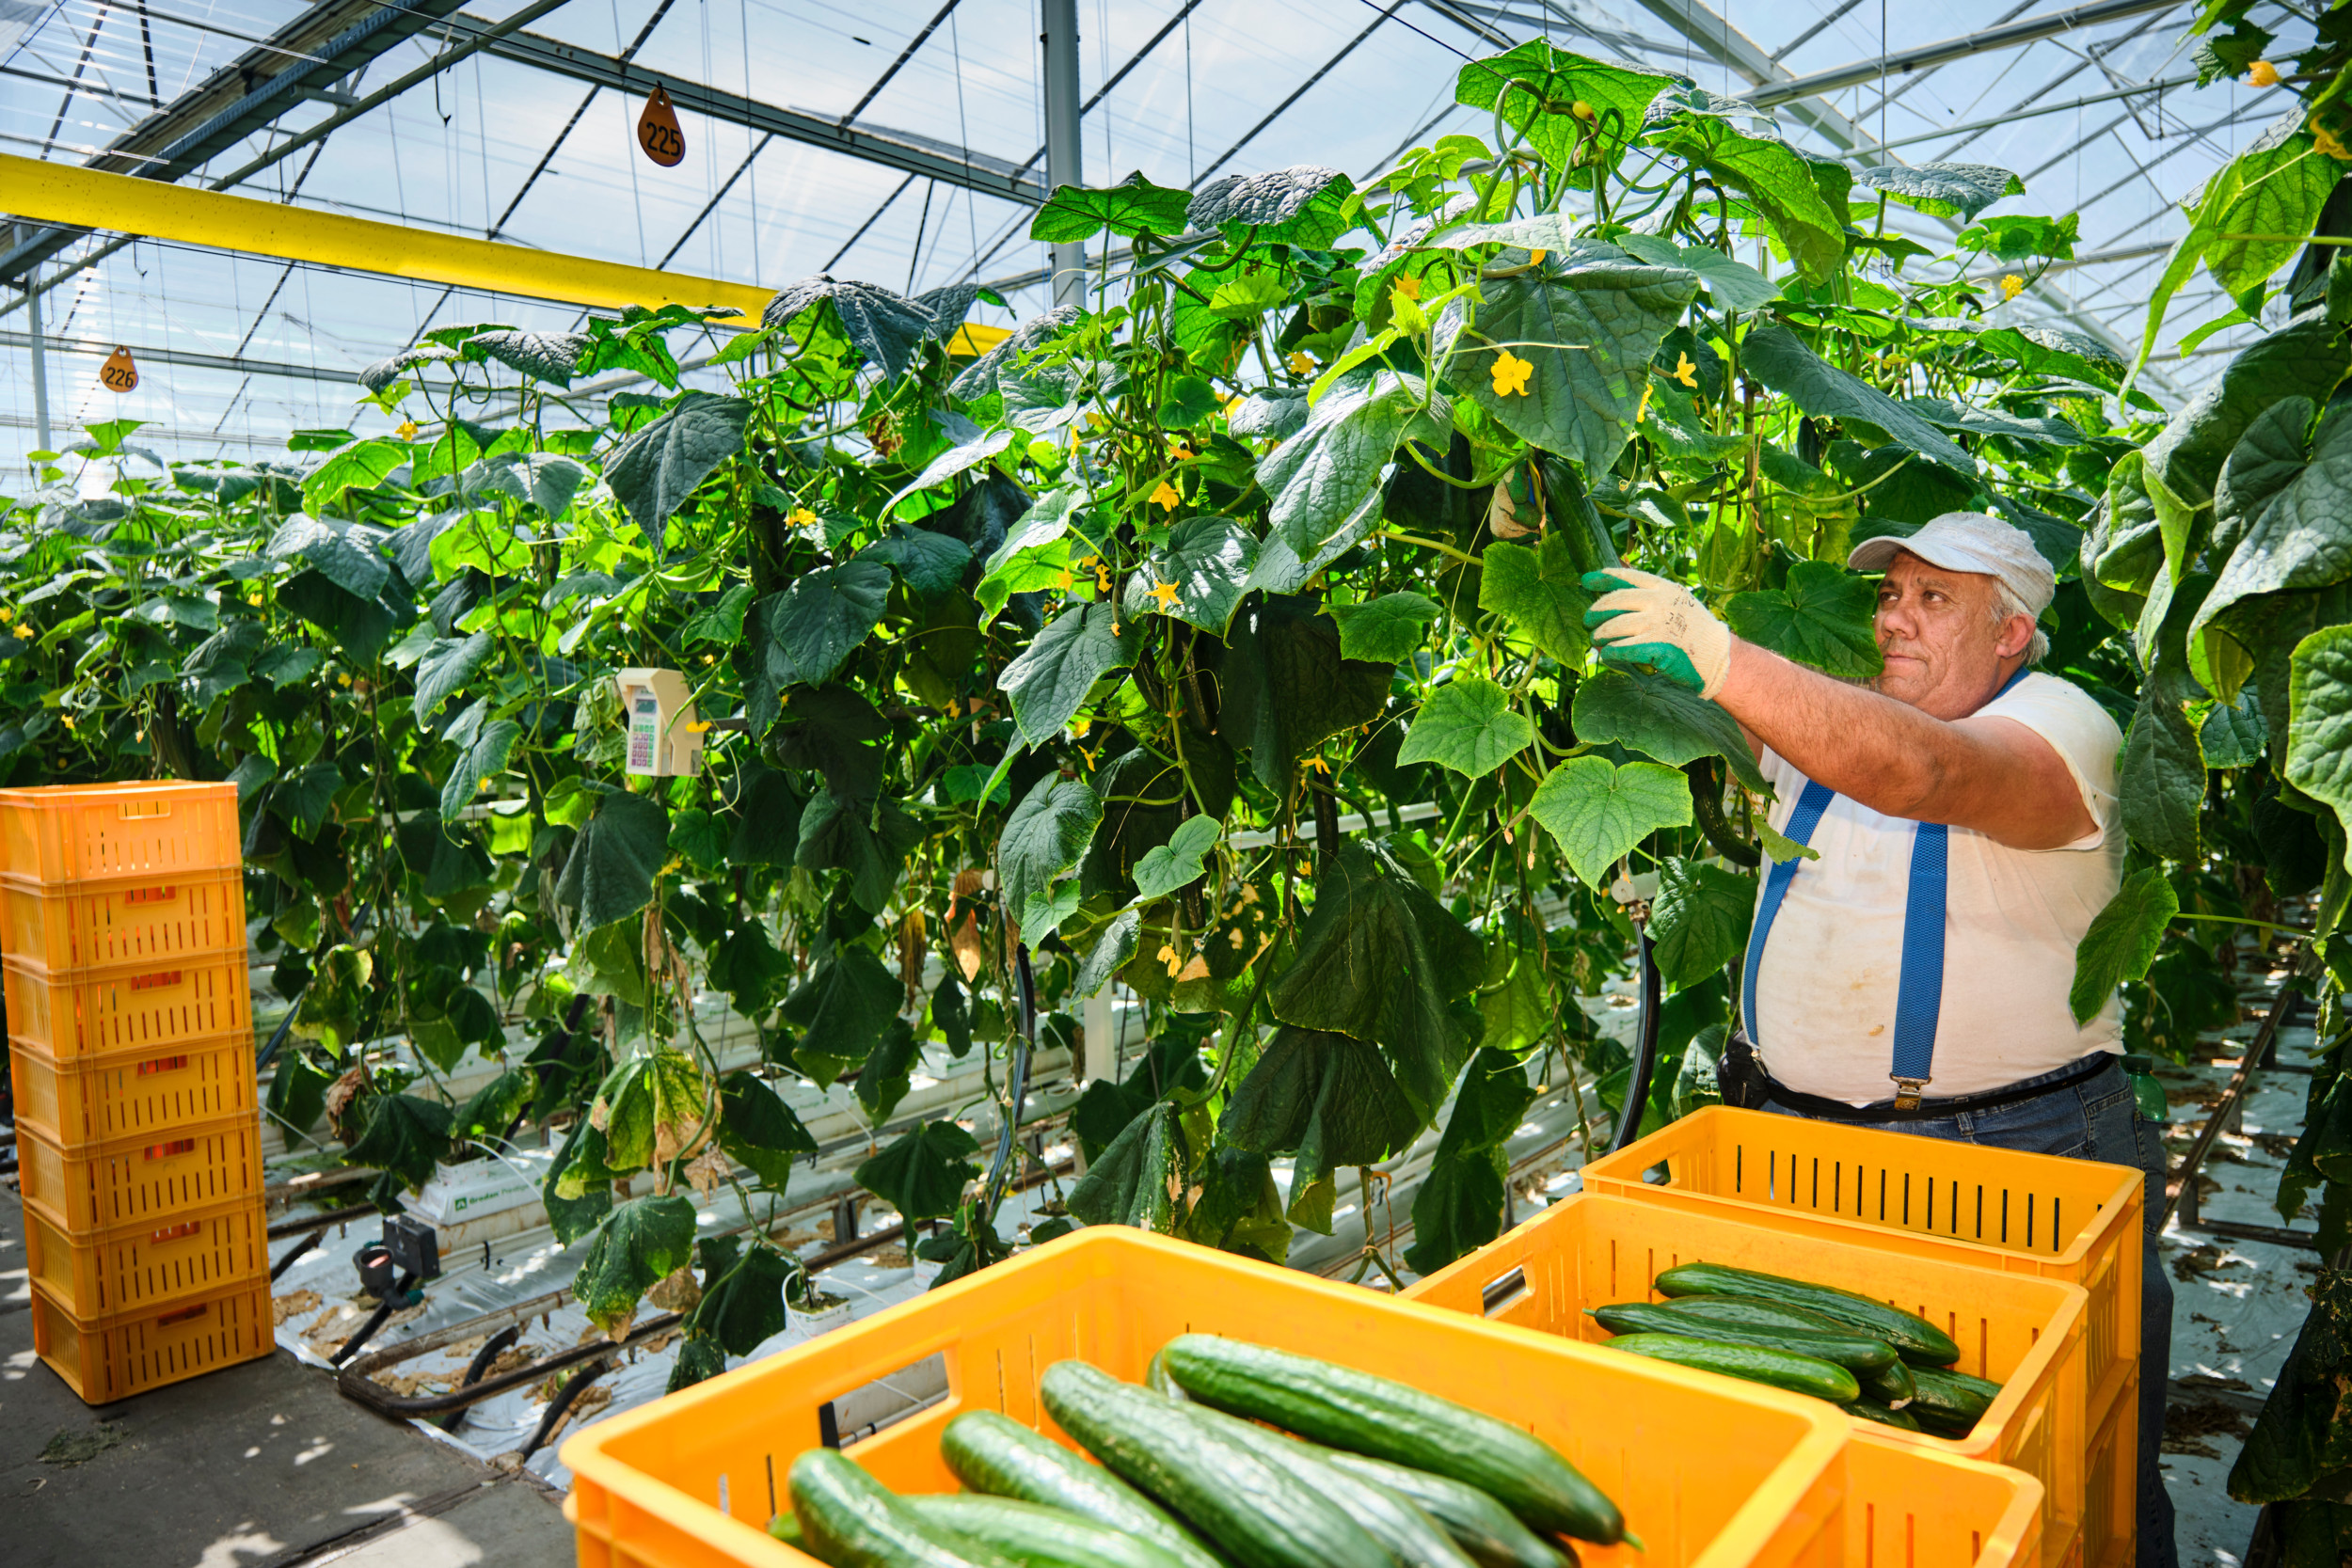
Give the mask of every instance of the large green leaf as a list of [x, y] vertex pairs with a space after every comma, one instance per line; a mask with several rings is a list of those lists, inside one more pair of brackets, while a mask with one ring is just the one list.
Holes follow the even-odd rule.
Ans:
[[979, 1176], [979, 1169], [970, 1159], [979, 1147], [972, 1132], [952, 1121], [930, 1121], [912, 1130], [860, 1164], [853, 1173], [857, 1183], [885, 1199], [907, 1222], [944, 1217], [955, 1212], [965, 1183]]
[[1760, 794], [1769, 789], [1737, 721], [1721, 706], [1650, 671], [1604, 667], [1579, 683], [1570, 715], [1578, 739], [1589, 743], [1614, 742], [1677, 767], [1702, 756], [1722, 756], [1744, 784]]
[[1491, 543], [1483, 553], [1479, 593], [1479, 608], [1502, 616], [1519, 635], [1565, 666], [1581, 665], [1591, 643], [1582, 617], [1594, 595], [1582, 587], [1580, 571], [1565, 530], [1549, 531], [1536, 548], [1505, 542]]
[[903, 374], [916, 348], [936, 331], [937, 319], [929, 309], [878, 285], [850, 280], [838, 280], [820, 273], [781, 290], [762, 311], [762, 325], [770, 328], [787, 327], [805, 311], [829, 301], [841, 329], [852, 346], [889, 381]]
[[1293, 1217], [1299, 1217], [1298, 1196], [1310, 1188], [1327, 1183], [1343, 1167], [1373, 1164], [1406, 1148], [1418, 1132], [1422, 1122], [1375, 1045], [1343, 1034], [1285, 1026], [1277, 1033], [1234, 1095], [1219, 1122], [1219, 1132], [1235, 1147], [1250, 1152], [1295, 1155]]
[[1692, 823], [1692, 806], [1687, 782], [1678, 770], [1645, 761], [1615, 766], [1604, 758], [1587, 755], [1567, 760], [1549, 772], [1531, 801], [1530, 811], [1553, 836], [1578, 877], [1593, 888], [1604, 887], [1614, 865], [1653, 831]]
[[1183, 190], [1159, 187], [1136, 170], [1114, 186], [1104, 188], [1057, 185], [1032, 219], [1029, 238], [1050, 244], [1083, 242], [1107, 230], [1124, 239], [1145, 234], [1170, 236], [1184, 232], [1189, 194]]
[[1719, 972], [1745, 949], [1756, 894], [1756, 879], [1704, 862], [1675, 861], [1662, 866], [1659, 891], [1654, 902], [1650, 930], [1658, 970], [1669, 984], [1678, 989], [1698, 984]]
[[357, 598], [373, 600], [388, 584], [391, 573], [378, 547], [385, 535], [376, 530], [307, 516], [295, 516], [279, 525], [263, 550], [265, 555], [277, 560], [300, 560]]
[[486, 629], [463, 639], [436, 639], [417, 668], [413, 713], [419, 725], [423, 727], [441, 705], [463, 689], [467, 681], [486, 662], [495, 647], [495, 636]]
[[753, 1171], [772, 1192], [785, 1192], [793, 1166], [800, 1158], [816, 1153], [818, 1146], [796, 1114], [765, 1083], [746, 1070], [729, 1074], [720, 1085], [721, 1121], [718, 1139], [723, 1153]]
[[1509, 696], [1500, 686], [1481, 676], [1464, 674], [1438, 689], [1422, 704], [1397, 755], [1400, 766], [1432, 760], [1473, 779], [1486, 775], [1534, 742], [1533, 722], [1511, 706]]
[[700, 1141], [714, 1110], [713, 1087], [693, 1058], [677, 1050], [659, 1048], [621, 1062], [599, 1085], [592, 1112], [606, 1136], [606, 1166], [620, 1174], [670, 1163]]
[[1076, 867], [1103, 817], [1103, 802], [1086, 782], [1049, 772], [1021, 800], [1008, 817], [998, 845], [997, 866], [1006, 904], [1030, 942], [1041, 940], [1043, 931], [1030, 931], [1044, 908], [1041, 899], [1053, 883]]
[[[1552, 166], [1565, 165], [1582, 124], [1559, 107], [1581, 102], [1591, 106], [1597, 125], [1613, 147], [1623, 148], [1639, 131], [1652, 102], [1674, 82], [1669, 76], [1607, 64], [1557, 48], [1547, 40], [1538, 39], [1461, 67], [1455, 81], [1456, 103], [1488, 112], [1500, 107], [1504, 123], [1526, 135], [1531, 145]], [[1511, 86], [1515, 82], [1545, 87], [1542, 99], [1524, 86]]]
[[1806, 281], [1820, 286], [1836, 275], [1844, 257], [1848, 218], [1844, 197], [1849, 176], [1824, 182], [1816, 162], [1770, 131], [1741, 129], [1731, 117], [1744, 114], [1743, 106], [1695, 87], [1677, 87], [1653, 104], [1645, 140], [1705, 170], [1723, 185], [1747, 198], [1772, 227]]
[[1802, 411], [1818, 417], [1863, 422], [1877, 428], [1899, 444], [1973, 482], [1977, 474], [1975, 459], [1917, 413], [1850, 373], [1825, 362], [1787, 327], [1775, 324], [1759, 326], [1748, 335], [1742, 346], [1742, 369], [1766, 386], [1790, 399]]
[[[2238, 534], [2228, 559], [2190, 625], [2190, 640], [2232, 606], [2249, 597], [2289, 590], [2325, 587], [2352, 576], [2352, 407], [2331, 406], [2320, 421], [2306, 460], [2298, 467], [2288, 457], [2311, 411], [2306, 399], [2284, 399], [2254, 422], [2233, 454], [2221, 483]], [[2270, 413], [2283, 413], [2283, 421], [2270, 420]]]
[[595, 341], [588, 333], [553, 333], [506, 328], [478, 332], [465, 341], [460, 357], [475, 364], [485, 358], [501, 363], [534, 380], [547, 381], [568, 388], [582, 354]]
[[1164, 544], [1150, 553], [1128, 580], [1124, 595], [1125, 611], [1131, 618], [1154, 613], [1168, 615], [1222, 638], [1247, 589], [1259, 554], [1258, 540], [1230, 517], [1203, 515], [1176, 523]]
[[1131, 664], [1142, 642], [1141, 630], [1132, 619], [1122, 621], [1118, 606], [1101, 602], [1068, 605], [998, 676], [1024, 741], [1039, 747], [1058, 736], [1073, 719], [1100, 677]]
[[1317, 879], [1315, 902], [1299, 933], [1293, 963], [1274, 980], [1267, 1001], [1277, 1018], [1303, 1028], [1336, 1032], [1379, 1044], [1417, 1117], [1433, 1115], [1462, 1058], [1462, 1043], [1447, 1012], [1448, 1000], [1477, 983], [1484, 956], [1476, 938], [1429, 895], [1384, 848], [1350, 840], [1329, 858]]
[[1887, 165], [1858, 171], [1856, 181], [1930, 214], [1971, 222], [1981, 209], [2007, 197], [2025, 194], [2026, 186], [2015, 173], [1994, 166], [1956, 163], [1931, 163], [1917, 166]]
[[1147, 902], [1163, 897], [1197, 882], [1205, 872], [1205, 858], [1221, 834], [1217, 819], [1198, 814], [1181, 823], [1168, 843], [1150, 849], [1136, 863], [1135, 873], [1138, 901]]
[[1695, 272], [1719, 310], [1746, 312], [1756, 310], [1783, 296], [1782, 287], [1754, 268], [1705, 245], [1678, 245], [1661, 236], [1619, 235], [1613, 243], [1641, 261], [1654, 266], [1676, 268]]
[[1346, 659], [1391, 665], [1402, 661], [1423, 643], [1427, 628], [1442, 610], [1436, 601], [1415, 592], [1401, 590], [1355, 604], [1329, 606], [1329, 610], [1340, 629], [1340, 654]]
[[1287, 794], [1295, 763], [1334, 735], [1372, 721], [1386, 705], [1392, 667], [1342, 657], [1339, 627], [1311, 598], [1270, 596], [1246, 607], [1235, 619], [1220, 680], [1224, 699], [1218, 730], [1231, 746], [1249, 751], [1253, 774], [1269, 788]]
[[2192, 689], [2185, 675], [2162, 667], [2147, 679], [2120, 759], [2118, 786], [2121, 824], [2130, 839], [2158, 855], [2176, 860], [2194, 860], [2199, 849], [2198, 812], [2205, 788], [2205, 770], [2195, 726], [2185, 713]]
[[2292, 715], [2284, 770], [2288, 783], [2335, 810], [2339, 820], [2352, 825], [2352, 626], [2334, 626], [2313, 632], [2297, 644], [2292, 657], [2291, 694]]
[[584, 926], [600, 927], [637, 912], [652, 900], [654, 883], [668, 857], [668, 814], [657, 798], [607, 787], [596, 792], [593, 815], [574, 841], [556, 889], [559, 901], [578, 912]]
[[1804, 561], [1791, 565], [1785, 587], [1734, 594], [1724, 606], [1724, 619], [1735, 633], [1745, 640], [1845, 680], [1876, 676], [1883, 667], [1874, 634], [1875, 587], [1867, 578], [1851, 574], [1836, 562]]
[[666, 521], [718, 466], [740, 452], [754, 409], [750, 401], [689, 390], [675, 408], [642, 426], [624, 438], [604, 465], [604, 479], [659, 556], [662, 551]]
[[972, 559], [970, 547], [958, 538], [922, 529], [894, 527], [889, 536], [876, 542], [860, 552], [859, 558], [882, 561], [894, 568], [909, 590], [927, 598], [948, 593], [960, 584]]
[[696, 1234], [695, 1209], [685, 1196], [647, 1196], [632, 1198], [614, 1209], [597, 1228], [571, 1285], [572, 1295], [591, 1320], [612, 1338], [623, 1338], [645, 1291], [659, 1280], [688, 1264]]
[[804, 1070], [823, 1084], [847, 1067], [866, 1060], [896, 1017], [905, 990], [869, 948], [854, 945], [840, 948], [818, 965], [782, 1006], [783, 1021], [803, 1031], [794, 1055]]
[[1355, 188], [1347, 176], [1336, 170], [1307, 164], [1256, 175], [1226, 177], [1207, 183], [1191, 198], [1186, 215], [1190, 224], [1212, 232], [1250, 227], [1258, 243], [1324, 248], [1356, 223], [1343, 210]]
[[[1402, 440], [1422, 420], [1421, 404], [1433, 396], [1424, 380], [1384, 368], [1358, 366], [1334, 380], [1314, 405], [1304, 427], [1258, 465], [1259, 483], [1274, 500], [1269, 515], [1273, 529], [1299, 558], [1311, 558], [1329, 541], [1377, 512], [1383, 472]], [[1429, 417], [1436, 420], [1447, 418], [1447, 404], [1438, 397]]]
[[775, 685], [820, 685], [835, 674], [882, 618], [891, 586], [891, 570], [881, 562], [860, 559], [804, 574], [785, 589], [760, 602], [761, 622], [767, 636], [766, 663]]
[[[1562, 267], [1547, 263], [1521, 275], [1484, 284], [1474, 322], [1461, 301], [1448, 307], [1437, 331], [1439, 358], [1451, 356], [1447, 375], [1508, 430], [1546, 451], [1572, 459], [1590, 474], [1603, 471], [1613, 462], [1633, 430], [1658, 344], [1681, 318], [1698, 290], [1695, 273], [1611, 261], [1573, 260]], [[1505, 353], [1534, 367], [1523, 381], [1498, 380]]]
[[714, 1342], [726, 1354], [745, 1356], [787, 1327], [785, 1291], [799, 1271], [797, 1264], [773, 1247], [755, 1243], [747, 1255], [739, 1255], [739, 1237], [704, 1237], [697, 1246], [704, 1272], [704, 1293], [691, 1313], [686, 1329], [691, 1338]]
[[2076, 1023], [2085, 1023], [2103, 1008], [2122, 982], [2142, 978], [2160, 945], [2167, 928], [2179, 909], [2178, 898], [2162, 868], [2151, 867], [2132, 873], [2123, 881], [2118, 893], [2091, 922], [2078, 944], [2076, 971], [2070, 990], [2070, 1006]]
[[1172, 1229], [1186, 1160], [1185, 1144], [1174, 1106], [1163, 1100], [1131, 1120], [1100, 1154], [1072, 1190], [1067, 1204], [1072, 1214], [1088, 1225], [1122, 1225], [1162, 1233]]
[[1465, 1069], [1454, 1106], [1413, 1209], [1415, 1243], [1405, 1254], [1407, 1266], [1422, 1274], [1432, 1273], [1500, 1234], [1504, 1206], [1505, 1143], [1521, 1123], [1536, 1094], [1524, 1067], [1507, 1053], [1483, 1048]]
[[409, 456], [405, 443], [375, 437], [356, 439], [333, 451], [301, 483], [304, 509], [314, 517], [327, 508], [341, 506], [348, 489], [373, 490]]
[[795, 693], [771, 734], [770, 753], [784, 768], [819, 771], [829, 793], [841, 801], [872, 802], [888, 760], [885, 752], [866, 743], [887, 738], [891, 724], [863, 693], [844, 685], [831, 685]]
[[841, 870], [849, 874], [848, 887], [859, 907], [878, 914], [883, 910], [902, 868], [904, 856], [922, 836], [920, 825], [893, 800], [865, 801], [838, 798], [820, 788], [802, 812], [794, 864], [808, 871]]
[[359, 1138], [349, 1146], [352, 1158], [397, 1176], [405, 1186], [416, 1190], [433, 1176], [437, 1162], [449, 1155], [453, 1115], [450, 1106], [438, 1101], [405, 1094], [373, 1095], [366, 1102], [366, 1126]]

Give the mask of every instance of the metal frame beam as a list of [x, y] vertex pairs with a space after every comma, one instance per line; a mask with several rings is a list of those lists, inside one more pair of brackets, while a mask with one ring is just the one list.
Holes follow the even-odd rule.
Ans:
[[1034, 206], [1041, 205], [1048, 193], [1042, 182], [1024, 176], [1012, 162], [901, 131], [848, 126], [822, 117], [775, 105], [523, 30], [489, 39], [495, 25], [460, 13], [449, 20], [449, 29], [457, 39], [485, 39], [481, 52], [584, 83], [643, 98], [658, 86], [666, 90], [678, 108], [959, 187]]
[[1742, 101], [1764, 108], [1933, 67], [1979, 54], [2018, 47], [2072, 31], [2177, 8], [2184, 0], [2102, 0], [2093, 4], [2024, 19], [2001, 26], [1798, 77], [1785, 76], [1740, 96]]
[[[248, 358], [241, 356], [221, 356], [158, 346], [127, 345], [135, 361], [244, 374], [347, 384], [355, 378], [354, 371]], [[32, 333], [0, 328], [0, 349], [28, 350], [44, 349], [51, 355], [105, 358], [117, 345], [110, 341], [83, 338], [37, 337]]]
[[[1641, 7], [1675, 28], [1699, 51], [1746, 80], [1753, 89], [1742, 97], [1743, 102], [1759, 103], [1758, 93], [1777, 92], [1796, 78], [1757, 43], [1703, 0], [1637, 0]], [[1791, 103], [1789, 113], [1844, 151], [1860, 152], [1877, 148], [1876, 138], [1831, 105]], [[1798, 94], [1772, 97], [1772, 103], [1806, 96]]]

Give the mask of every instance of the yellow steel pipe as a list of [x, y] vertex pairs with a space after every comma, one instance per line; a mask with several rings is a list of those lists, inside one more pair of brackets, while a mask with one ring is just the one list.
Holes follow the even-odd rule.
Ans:
[[[0, 211], [29, 221], [119, 232], [422, 281], [615, 310], [632, 304], [654, 309], [667, 304], [732, 308], [755, 324], [774, 291], [749, 285], [638, 267], [398, 225], [64, 164], [0, 153]], [[1008, 335], [1002, 328], [975, 325], [964, 327], [948, 343], [951, 353], [977, 354]]]

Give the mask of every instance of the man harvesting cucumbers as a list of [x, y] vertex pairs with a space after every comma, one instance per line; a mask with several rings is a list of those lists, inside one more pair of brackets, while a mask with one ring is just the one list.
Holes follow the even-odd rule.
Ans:
[[1951, 512], [1903, 539], [1867, 539], [1849, 554], [1853, 570], [1883, 573], [1874, 623], [1884, 671], [1867, 686], [1836, 680], [1739, 638], [1682, 586], [1622, 566], [1585, 577], [1598, 595], [1585, 618], [1603, 660], [1647, 667], [1718, 703], [1739, 721], [1776, 793], [1770, 823], [1819, 857], [1768, 863], [1741, 974], [1740, 1023], [1723, 1058], [1725, 1101], [1776, 1112], [2138, 1167], [2149, 1173], [2138, 1445], [2138, 1563], [2173, 1568], [2172, 1509], [2158, 1466], [2172, 1295], [2155, 1249], [2165, 1166], [2159, 1136], [2138, 1119], [2122, 1053], [2118, 999], [2078, 1022], [2069, 1005], [2079, 940], [2119, 889], [2126, 846], [2115, 820], [2119, 728], [2080, 688], [2032, 668], [2048, 647], [2036, 621], [2055, 596], [2055, 573], [2026, 533], [1988, 515]]

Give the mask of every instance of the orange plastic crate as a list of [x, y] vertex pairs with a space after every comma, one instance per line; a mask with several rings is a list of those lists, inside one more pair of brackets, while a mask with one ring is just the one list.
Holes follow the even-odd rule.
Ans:
[[26, 1210], [25, 1240], [30, 1275], [64, 1315], [86, 1320], [152, 1307], [257, 1278], [266, 1281], [270, 1265], [263, 1204], [258, 1197], [189, 1214], [73, 1237], [48, 1221], [35, 1209]]
[[148, 782], [0, 789], [0, 872], [55, 885], [92, 880], [237, 867], [242, 861], [237, 786], [232, 783]]
[[269, 1280], [262, 1278], [224, 1288], [190, 1300], [86, 1320], [67, 1311], [36, 1284], [31, 1309], [35, 1351], [87, 1404], [103, 1404], [233, 1364], [267, 1356], [275, 1343]]
[[1847, 1450], [1848, 1497], [1845, 1507], [1845, 1568], [1922, 1568], [1931, 1563], [1974, 1564], [1978, 1568], [2036, 1568], [2058, 1560], [2045, 1555], [2042, 1486], [2020, 1470], [1933, 1453], [1870, 1430], [1857, 1430]]
[[0, 988], [5, 990], [8, 1031], [11, 1039], [40, 1047], [60, 1060], [96, 1053], [148, 1049], [212, 1037], [251, 1034], [250, 982], [243, 942], [233, 951], [215, 956], [90, 973], [53, 974], [38, 966], [8, 961], [0, 970]]
[[154, 1223], [237, 1200], [260, 1197], [262, 1188], [258, 1116], [249, 1113], [215, 1121], [103, 1143], [77, 1152], [69, 1152], [28, 1122], [19, 1128], [20, 1186], [24, 1204], [64, 1233], [76, 1237], [126, 1226]]
[[[1725, 1107], [1708, 1107], [1582, 1168], [1583, 1190], [1699, 1212], [1731, 1214], [1788, 1233], [1835, 1237], [1863, 1228], [1880, 1234], [1890, 1250], [2074, 1283], [2089, 1292], [2085, 1370], [2093, 1410], [2104, 1410], [2122, 1379], [2137, 1375], [2145, 1176], [2138, 1168], [2022, 1152]], [[1662, 1184], [1647, 1176], [1663, 1164]]]
[[67, 1153], [87, 1153], [92, 1146], [119, 1139], [152, 1134], [258, 1110], [254, 1048], [248, 1035], [72, 1058], [61, 1062], [37, 1047], [12, 1042], [9, 1051], [18, 1122], [35, 1128]]
[[[1221, 1332], [1407, 1380], [1526, 1426], [1551, 1442], [1615, 1499], [1649, 1550], [1579, 1545], [1586, 1568], [1834, 1564], [1841, 1562], [1847, 1418], [1823, 1403], [1415, 1306], [1367, 1291], [1118, 1227], [1086, 1229], [786, 1352], [585, 1429], [564, 1445], [582, 1568], [710, 1568], [728, 1563], [811, 1568], [814, 1560], [765, 1534], [793, 1457], [820, 1442], [820, 1412], [831, 1402], [938, 1355], [945, 1364], [946, 1398], [851, 1446], [848, 1451], [888, 1485], [911, 1493], [958, 1489], [937, 1450], [942, 1427], [964, 1408], [996, 1409], [1066, 1442], [1040, 1403], [1039, 1380], [1051, 1363], [1075, 1355], [1127, 1380], [1140, 1380], [1152, 1354], [1179, 1332]], [[1918, 1568], [1961, 1568], [1967, 1560], [1924, 1540]]]
[[150, 970], [180, 960], [244, 954], [246, 941], [241, 869], [177, 873], [168, 880], [141, 880], [113, 884], [70, 884], [61, 889], [11, 879], [0, 879], [0, 951], [18, 965], [37, 967], [57, 981], [73, 972], [140, 965]]
[[1965, 1440], [1893, 1433], [1895, 1439], [1940, 1453], [2012, 1466], [2034, 1477], [2043, 1486], [2044, 1534], [2054, 1540], [2073, 1534], [2084, 1513], [2086, 1403], [2083, 1366], [2084, 1291], [2064, 1282], [1987, 1273], [1964, 1264], [1888, 1253], [1859, 1233], [1834, 1240], [1789, 1235], [1730, 1217], [1664, 1209], [1613, 1196], [1585, 1194], [1571, 1197], [1404, 1292], [1412, 1301], [1597, 1344], [1611, 1338], [1585, 1310], [1615, 1302], [1662, 1300], [1651, 1288], [1658, 1274], [1679, 1263], [1703, 1261], [1761, 1271], [1860, 1292], [1924, 1316], [1947, 1331], [1963, 1351], [1956, 1370], [2004, 1384], [2003, 1391]]
[[[2136, 1372], [2123, 1383], [2110, 1409], [2095, 1424], [2086, 1462], [2090, 1503], [2072, 1560], [2082, 1568], [2127, 1568], [2136, 1560], [2138, 1380]], [[2065, 1560], [2053, 1554], [2053, 1563]]]

